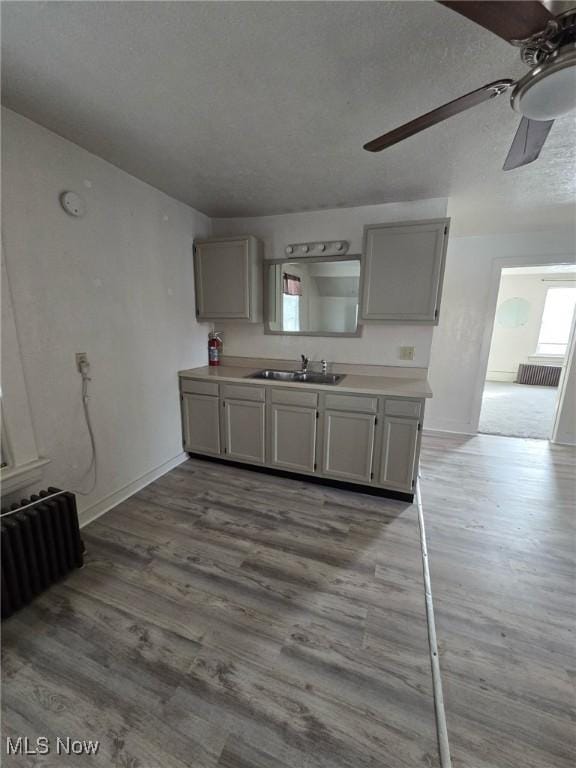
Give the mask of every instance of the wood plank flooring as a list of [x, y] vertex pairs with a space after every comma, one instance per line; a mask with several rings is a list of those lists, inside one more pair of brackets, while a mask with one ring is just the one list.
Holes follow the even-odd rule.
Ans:
[[[416, 510], [410, 505], [190, 460], [83, 530], [88, 550], [87, 565], [3, 625], [3, 735], [91, 738], [102, 741], [96, 757], [31, 756], [3, 758], [7, 766], [121, 766], [125, 768], [390, 768], [438, 765]], [[426, 437], [423, 442], [421, 481], [448, 728], [454, 768], [572, 768], [576, 762], [575, 564], [576, 451], [539, 441], [485, 436], [470, 438]]]
[[438, 764], [416, 508], [406, 504], [190, 459], [83, 530], [88, 552], [86, 566], [3, 624], [3, 736], [100, 739], [100, 753], [91, 757], [37, 756], [3, 758], [6, 766], [119, 766], [129, 768], [432, 768]]
[[572, 768], [576, 763], [576, 655], [575, 527], [576, 517], [576, 450], [541, 441], [479, 435], [472, 438], [424, 438], [421, 483], [447, 721], [454, 768]]

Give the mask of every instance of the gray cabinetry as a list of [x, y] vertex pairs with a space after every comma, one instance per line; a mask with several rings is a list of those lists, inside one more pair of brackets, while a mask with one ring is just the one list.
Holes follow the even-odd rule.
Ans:
[[436, 219], [426, 221], [376, 225], [367, 226], [364, 231], [364, 244], [362, 258], [362, 281], [361, 314], [363, 320], [372, 321], [411, 322], [434, 324], [438, 321], [445, 257], [448, 235], [449, 219]]
[[282, 470], [412, 494], [420, 446], [420, 427], [424, 413], [424, 400], [393, 396], [387, 397], [341, 389], [316, 391], [312, 388], [247, 384], [242, 379], [221, 382], [181, 377], [181, 391], [184, 450]]
[[252, 235], [223, 238], [215, 238], [195, 241], [194, 254], [196, 306], [196, 314], [199, 320], [241, 320], [255, 322], [262, 320], [262, 260], [261, 243]]
[[222, 389], [222, 403], [224, 446], [224, 452], [228, 458], [262, 465], [265, 461], [265, 392], [263, 388], [248, 387], [231, 385], [224, 385]]
[[273, 467], [296, 472], [314, 473], [316, 469], [316, 451], [318, 411], [318, 393], [313, 391], [277, 388], [270, 388], [269, 393], [269, 403], [267, 429], [268, 439], [268, 464]]
[[317, 409], [297, 405], [271, 404], [269, 429], [270, 435], [270, 447], [269, 462], [271, 466], [297, 472], [313, 472], [315, 468]]
[[185, 451], [209, 454], [220, 454], [221, 447], [220, 440], [219, 417], [219, 400], [217, 396], [183, 392], [182, 399], [183, 445]]
[[383, 435], [381, 469], [379, 481], [382, 485], [395, 490], [412, 493], [413, 485], [419, 441], [419, 419], [407, 418], [396, 416], [385, 416], [383, 426]]
[[376, 417], [371, 414], [327, 409], [323, 415], [323, 432], [322, 475], [345, 481], [357, 481], [365, 483], [370, 483], [372, 475], [372, 465]]

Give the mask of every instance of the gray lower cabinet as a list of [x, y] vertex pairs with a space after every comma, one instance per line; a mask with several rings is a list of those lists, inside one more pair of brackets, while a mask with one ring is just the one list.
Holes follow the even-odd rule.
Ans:
[[416, 459], [419, 441], [419, 419], [411, 419], [387, 415], [384, 419], [383, 432], [382, 455], [381, 471], [379, 481], [383, 485], [392, 489], [407, 492], [412, 492]]
[[371, 414], [350, 412], [335, 410], [326, 410], [324, 414], [323, 433], [322, 471], [323, 475], [344, 481], [358, 481], [370, 484], [372, 477], [372, 465], [376, 417]]
[[272, 404], [269, 411], [271, 424], [269, 424], [270, 442], [269, 462], [271, 466], [298, 472], [313, 472], [316, 468], [315, 450], [316, 451], [317, 412], [315, 408], [303, 407], [298, 405]]
[[181, 378], [183, 439], [184, 451], [220, 456], [233, 460], [287, 471], [376, 487], [413, 495], [421, 436], [420, 426], [424, 415], [424, 401], [416, 398], [388, 397], [358, 393], [340, 389], [336, 392], [249, 384], [242, 381], [219, 382]]
[[210, 454], [221, 454], [219, 418], [219, 398], [214, 396], [192, 393], [182, 393], [183, 444], [184, 450], [188, 452], [196, 452]]
[[260, 464], [265, 463], [265, 403], [236, 399], [227, 399], [223, 401], [224, 437], [225, 453], [228, 458]]

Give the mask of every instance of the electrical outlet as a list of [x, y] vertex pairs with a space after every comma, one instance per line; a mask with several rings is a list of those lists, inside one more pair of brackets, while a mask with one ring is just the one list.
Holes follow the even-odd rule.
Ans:
[[415, 347], [411, 346], [403, 346], [399, 348], [399, 359], [406, 360], [413, 360], [415, 352]]
[[76, 366], [78, 371], [82, 373], [82, 368], [88, 366], [89, 364], [87, 353], [83, 352], [75, 353]]

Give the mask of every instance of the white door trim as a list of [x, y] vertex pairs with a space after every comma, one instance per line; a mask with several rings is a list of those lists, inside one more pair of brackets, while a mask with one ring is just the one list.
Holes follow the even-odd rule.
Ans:
[[516, 256], [498, 257], [493, 260], [487, 301], [488, 307], [487, 316], [488, 320], [485, 325], [479, 359], [479, 368], [472, 402], [471, 425], [471, 431], [477, 434], [482, 406], [482, 399], [488, 367], [488, 363], [496, 312], [502, 268], [534, 266], [574, 265], [574, 254], [563, 254], [533, 255], [526, 255], [520, 254]]
[[560, 417], [566, 397], [575, 395], [568, 392], [567, 383], [570, 378], [570, 374], [573, 368], [576, 364], [576, 309], [573, 315], [567, 353], [563, 367], [559, 384], [553, 426], [550, 441], [556, 443], [565, 444], [557, 440], [559, 430], [561, 426], [560, 421]]

